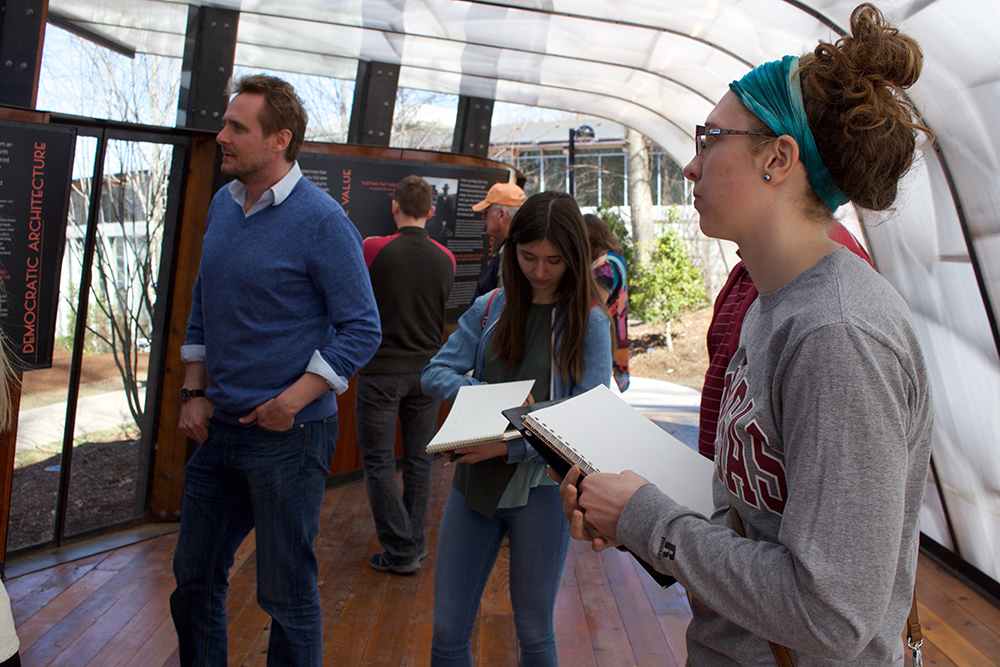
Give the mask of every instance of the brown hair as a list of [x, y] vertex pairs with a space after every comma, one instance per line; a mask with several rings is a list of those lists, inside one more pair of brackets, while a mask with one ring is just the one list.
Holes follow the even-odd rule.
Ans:
[[415, 175], [409, 175], [397, 184], [392, 198], [399, 204], [401, 210], [405, 215], [418, 220], [427, 217], [431, 207], [433, 192], [431, 187], [422, 177]]
[[303, 144], [308, 117], [301, 100], [297, 95], [292, 85], [279, 78], [266, 75], [248, 75], [232, 83], [230, 94], [234, 95], [249, 93], [262, 95], [265, 101], [259, 120], [265, 136], [270, 136], [283, 129], [290, 130], [292, 137], [286, 149], [285, 157], [290, 163], [295, 161]]
[[595, 260], [608, 251], [614, 252], [620, 255], [622, 254], [622, 249], [619, 240], [606, 222], [598, 216], [593, 214], [587, 214], [582, 217], [586, 224], [589, 242], [591, 250], [591, 261]]
[[566, 264], [566, 270], [557, 289], [557, 326], [554, 338], [558, 345], [553, 354], [564, 381], [579, 381], [585, 372], [584, 345], [592, 299], [597, 299], [596, 286], [590, 268], [590, 250], [584, 222], [575, 200], [565, 192], [545, 191], [528, 198], [513, 217], [501, 261], [501, 268], [507, 303], [499, 318], [492, 341], [495, 352], [494, 359], [506, 359], [508, 369], [524, 358], [524, 331], [533, 295], [531, 285], [519, 267], [516, 245], [546, 239], [558, 249]]
[[[917, 131], [925, 132], [933, 141], [933, 134], [921, 122], [914, 106], [904, 92], [916, 82], [922, 69], [923, 57], [918, 43], [889, 24], [880, 11], [869, 2], [855, 8], [851, 17], [851, 34], [840, 38], [834, 43], [820, 42], [814, 51], [799, 58], [799, 74], [806, 113], [820, 156], [835, 182], [850, 200], [861, 207], [873, 210], [887, 210], [895, 203], [899, 181], [913, 163]], [[829, 210], [810, 188], [810, 209], [818, 217], [829, 217]], [[754, 129], [771, 132], [757, 118]]]

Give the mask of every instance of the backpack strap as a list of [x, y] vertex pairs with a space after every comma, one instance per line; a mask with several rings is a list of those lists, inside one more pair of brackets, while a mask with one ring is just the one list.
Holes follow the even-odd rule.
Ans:
[[[772, 652], [779, 667], [796, 667], [793, 659], [788, 648], [782, 645], [769, 641]], [[746, 537], [745, 529], [740, 516], [735, 507], [731, 504], [732, 521], [734, 530], [740, 537]]]
[[500, 288], [495, 288], [490, 294], [487, 304], [486, 310], [483, 317], [481, 325], [483, 327], [485, 327], [488, 319], [488, 316], [492, 302], [497, 293]]

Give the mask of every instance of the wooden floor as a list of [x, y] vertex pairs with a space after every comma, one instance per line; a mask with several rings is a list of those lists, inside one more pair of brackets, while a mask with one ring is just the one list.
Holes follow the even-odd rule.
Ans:
[[[22, 664], [26, 667], [61, 665], [77, 667], [156, 667], [179, 664], [167, 600], [173, 586], [170, 562], [177, 534], [171, 534], [10, 579], [6, 582], [21, 643]], [[323, 603], [326, 665], [424, 667], [429, 664], [434, 554], [439, 523], [453, 468], [435, 465], [430, 511], [430, 553], [419, 575], [405, 577], [374, 572], [367, 565], [368, 558], [379, 550], [363, 484], [358, 482], [327, 491], [316, 548], [321, 565], [320, 588]], [[673, 667], [685, 664], [684, 634], [691, 610], [680, 586], [660, 590], [627, 556], [614, 550], [597, 555], [584, 544], [573, 542], [556, 605], [560, 663], [577, 667]], [[1000, 611], [923, 554], [918, 569], [919, 610], [925, 634], [925, 665], [1000, 666]], [[252, 535], [239, 551], [232, 573], [229, 601], [230, 666], [265, 665], [269, 619], [254, 602], [255, 572]], [[506, 583], [506, 570], [502, 561], [495, 570], [484, 597], [474, 637], [474, 653], [479, 667], [517, 667], [518, 656]]]

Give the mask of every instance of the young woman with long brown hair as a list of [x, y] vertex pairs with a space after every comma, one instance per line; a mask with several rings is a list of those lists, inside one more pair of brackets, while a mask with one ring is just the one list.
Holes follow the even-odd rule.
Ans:
[[[463, 385], [535, 379], [530, 399], [539, 401], [581, 393], [601, 384], [608, 385], [611, 377], [610, 325], [603, 307], [599, 304], [590, 268], [590, 250], [582, 217], [573, 198], [563, 193], [543, 192], [527, 199], [513, 218], [505, 244], [501, 267], [504, 287], [478, 298], [460, 320], [459, 326], [422, 374], [423, 391], [452, 402]], [[523, 666], [552, 667], [558, 663], [553, 622], [556, 595], [569, 541], [569, 528], [563, 517], [558, 487], [547, 477], [545, 463], [520, 439], [460, 449], [450, 454], [460, 455], [439, 533], [435, 564], [434, 623], [431, 666], [472, 666], [471, 638], [480, 599], [505, 536], [510, 542], [510, 592]]]

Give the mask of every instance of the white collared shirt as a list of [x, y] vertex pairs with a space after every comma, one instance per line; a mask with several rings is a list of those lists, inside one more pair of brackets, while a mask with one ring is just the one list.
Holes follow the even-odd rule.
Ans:
[[[272, 205], [276, 206], [281, 204], [289, 195], [302, 176], [301, 170], [297, 162], [294, 162], [288, 173], [274, 185], [263, 193], [260, 198], [249, 210], [244, 212], [246, 218]], [[235, 202], [243, 209], [246, 201], [247, 188], [242, 182], [235, 180], [229, 184], [229, 192]]]

